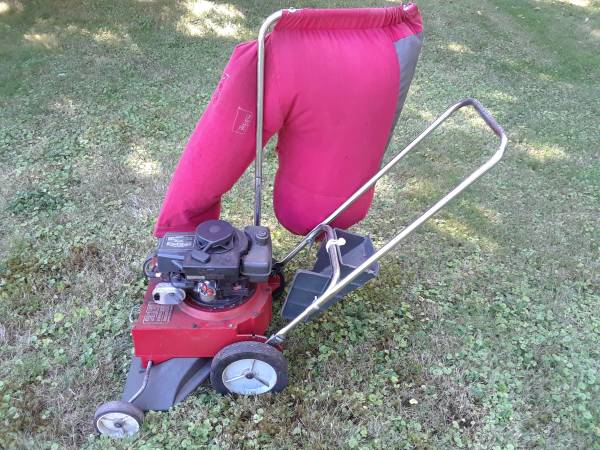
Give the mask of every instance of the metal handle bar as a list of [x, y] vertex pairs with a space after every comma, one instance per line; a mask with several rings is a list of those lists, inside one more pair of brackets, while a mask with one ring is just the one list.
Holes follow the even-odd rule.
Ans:
[[[281, 18], [283, 14], [283, 10], [279, 10], [269, 16], [263, 23], [260, 28], [258, 37], [257, 64], [257, 98], [256, 121], [256, 146], [255, 169], [255, 196], [254, 219], [254, 225], [259, 226], [261, 221], [262, 187], [263, 146], [264, 99], [264, 75], [265, 53], [265, 39], [270, 26]], [[293, 12], [296, 10], [292, 8], [287, 11]]]
[[146, 388], [149, 380], [150, 372], [153, 366], [153, 362], [152, 361], [148, 361], [143, 379], [142, 384], [138, 390], [128, 401], [129, 403], [133, 403], [143, 392]]
[[305, 236], [278, 264], [282, 267], [291, 260], [303, 249], [317, 237], [319, 228], [323, 224], [329, 224], [366, 192], [375, 185], [378, 180], [385, 175], [403, 158], [412, 150], [427, 136], [437, 128], [453, 114], [460, 109], [466, 106], [473, 106], [484, 121], [501, 140], [500, 149], [502, 152], [498, 157], [500, 160], [506, 144], [506, 137], [502, 128], [482, 105], [479, 101], [471, 98], [467, 98], [460, 101], [449, 108], [432, 123], [416, 138], [352, 195], [325, 219]]
[[[337, 283], [329, 285], [326, 291], [300, 314], [284, 327], [269, 338], [267, 343], [275, 345], [282, 343], [289, 332], [311, 314], [319, 310], [321, 306], [333, 297], [373, 264], [393, 249], [410, 234], [428, 220], [449, 202], [494, 166], [503, 157], [507, 143], [507, 138], [502, 128], [482, 105], [477, 100], [468, 98], [461, 101], [449, 108], [440, 116], [422, 133], [391, 161], [357, 191], [321, 224], [317, 228], [331, 221], [373, 185], [422, 140], [458, 110], [466, 106], [473, 106], [485, 122], [500, 139], [499, 147], [492, 157], [484, 163], [447, 194], [382, 247], [349, 274]], [[306, 245], [307, 238], [315, 233], [314, 229], [283, 261], [289, 260]]]
[[343, 243], [336, 240], [336, 237], [332, 227], [326, 224], [323, 224], [319, 226], [320, 231], [325, 232], [326, 236], [326, 241], [325, 245], [332, 267], [332, 278], [328, 286], [333, 286], [339, 281], [341, 274], [340, 262], [341, 258], [339, 247], [340, 245], [344, 245], [345, 241]]

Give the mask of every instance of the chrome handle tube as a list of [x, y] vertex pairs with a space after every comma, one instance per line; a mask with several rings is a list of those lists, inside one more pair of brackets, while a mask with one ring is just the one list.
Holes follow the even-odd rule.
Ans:
[[[493, 156], [478, 168], [447, 194], [382, 247], [349, 274], [334, 285], [330, 284], [326, 291], [292, 321], [269, 338], [267, 342], [274, 345], [281, 344], [289, 332], [343, 289], [374, 263], [391, 251], [404, 239], [428, 220], [448, 203], [500, 161], [504, 154], [508, 140], [503, 130], [484, 107], [475, 99], [464, 99], [448, 109], [389, 163], [356, 192], [322, 223], [318, 227], [330, 222], [387, 172], [425, 137], [451, 116], [456, 111], [466, 106], [473, 106], [486, 123], [500, 139], [500, 144]], [[303, 248], [302, 243], [306, 243], [306, 239], [291, 252], [292, 256]], [[315, 234], [311, 232], [307, 237]]]
[[341, 256], [339, 246], [344, 244], [337, 241], [332, 227], [326, 224], [322, 224], [319, 228], [318, 232], [325, 232], [326, 238], [325, 247], [329, 257], [332, 268], [332, 278], [328, 286], [333, 286], [339, 281], [341, 274]]
[[262, 179], [263, 157], [263, 134], [264, 112], [264, 84], [265, 50], [265, 43], [266, 35], [270, 27], [280, 19], [284, 10], [279, 10], [269, 16], [263, 23], [260, 28], [257, 42], [258, 46], [257, 65], [257, 88], [256, 127], [256, 146], [255, 169], [255, 190], [254, 225], [260, 225], [261, 219], [262, 197]]
[[[475, 99], [468, 98], [460, 101], [449, 108], [427, 127], [424, 131], [382, 168], [371, 178], [325, 219], [305, 236], [278, 264], [283, 266], [291, 260], [303, 249], [316, 238], [320, 226], [324, 224], [329, 224], [366, 192], [375, 185], [378, 180], [384, 176], [402, 159], [422, 141], [426, 137], [436, 129], [453, 114], [460, 109], [467, 106], [473, 106], [486, 123], [488, 124], [495, 134], [501, 137], [501, 141], [506, 145], [506, 137], [502, 129], [487, 110]], [[501, 149], [504, 150], [501, 142]]]

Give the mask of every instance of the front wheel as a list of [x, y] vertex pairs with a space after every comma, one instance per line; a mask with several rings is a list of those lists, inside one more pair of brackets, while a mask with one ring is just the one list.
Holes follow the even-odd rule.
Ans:
[[245, 341], [232, 344], [225, 347], [214, 356], [211, 366], [211, 382], [216, 391], [225, 394], [229, 393], [243, 395], [258, 395], [270, 392], [279, 392], [287, 386], [288, 378], [288, 364], [280, 351], [270, 345], [261, 342]]
[[113, 438], [122, 438], [135, 435], [139, 430], [144, 418], [144, 414], [142, 410], [131, 403], [123, 401], [111, 401], [100, 406], [96, 411], [94, 418], [94, 424], [96, 431], [103, 435]]

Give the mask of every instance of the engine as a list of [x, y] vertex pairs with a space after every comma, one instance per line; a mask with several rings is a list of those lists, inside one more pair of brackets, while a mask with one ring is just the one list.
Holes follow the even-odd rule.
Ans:
[[242, 303], [251, 296], [257, 283], [266, 282], [271, 274], [272, 258], [272, 246], [269, 229], [261, 226], [246, 226], [243, 231], [235, 228], [228, 222], [221, 220], [210, 220], [200, 224], [194, 232], [168, 232], [159, 240], [151, 270], [145, 265], [146, 275], [161, 279], [152, 292], [154, 302], [161, 304], [178, 304], [187, 297], [199, 306], [214, 309], [230, 308]]

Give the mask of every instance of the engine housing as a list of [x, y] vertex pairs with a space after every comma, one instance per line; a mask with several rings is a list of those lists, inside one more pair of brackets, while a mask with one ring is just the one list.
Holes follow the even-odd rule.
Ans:
[[[251, 296], [257, 283], [267, 282], [272, 268], [272, 245], [269, 229], [261, 226], [246, 226], [243, 231], [235, 228], [228, 222], [221, 220], [210, 220], [200, 224], [194, 232], [168, 232], [160, 239], [157, 247], [154, 273], [165, 283], [170, 283], [174, 289], [181, 289], [201, 306], [212, 308], [223, 308], [236, 306]], [[156, 293], [155, 301], [160, 302], [160, 293]]]

